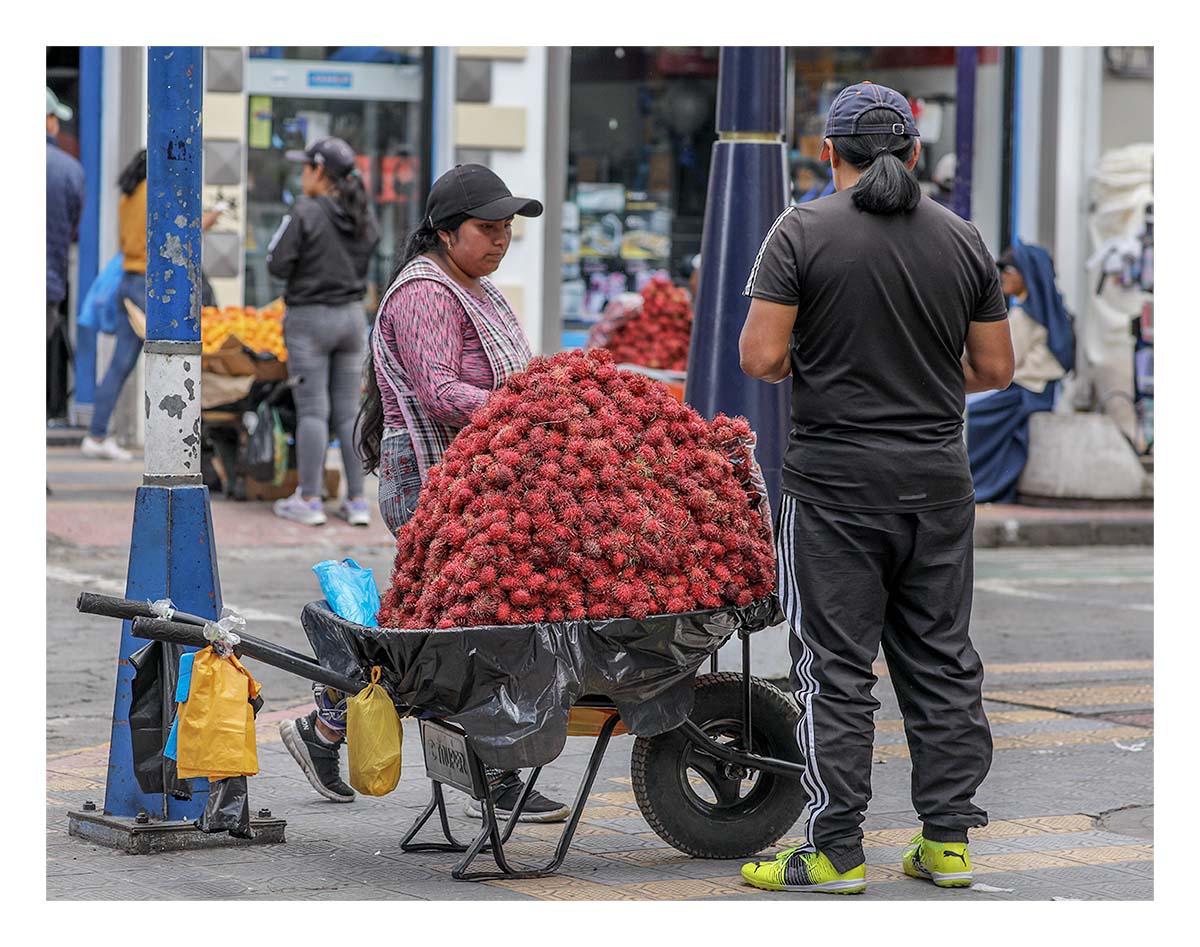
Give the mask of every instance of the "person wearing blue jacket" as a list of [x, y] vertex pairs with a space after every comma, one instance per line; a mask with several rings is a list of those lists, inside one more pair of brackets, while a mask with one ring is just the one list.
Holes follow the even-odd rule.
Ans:
[[967, 396], [967, 448], [977, 502], [1015, 502], [1017, 484], [1028, 456], [1029, 418], [1034, 412], [1054, 410], [1061, 379], [1075, 366], [1075, 337], [1071, 318], [1056, 285], [1052, 257], [1043, 247], [1017, 242], [997, 259], [1002, 291], [1009, 300], [1009, 320], [1014, 350], [1015, 368], [1012, 383], [1005, 389], [982, 392]]
[[61, 307], [67, 293], [69, 247], [76, 239], [84, 202], [84, 172], [81, 163], [56, 144], [61, 121], [70, 121], [74, 111], [60, 102], [54, 93], [47, 87], [46, 138], [47, 145], [46, 186], [47, 211], [46, 220], [46, 274], [47, 340], [48, 346], [61, 326]]

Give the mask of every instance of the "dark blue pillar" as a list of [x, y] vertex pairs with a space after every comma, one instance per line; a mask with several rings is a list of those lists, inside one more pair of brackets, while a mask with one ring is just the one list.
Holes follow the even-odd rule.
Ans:
[[[75, 312], [77, 320], [82, 302], [99, 270], [100, 238], [100, 202], [105, 183], [102, 178], [101, 144], [103, 88], [103, 46], [82, 46], [80, 50], [80, 70], [78, 110], [80, 135], [80, 154], [85, 176], [85, 201], [79, 229], [78, 286], [75, 301]], [[96, 377], [96, 328], [80, 326], [76, 321], [75, 378], [74, 401], [77, 411], [82, 405], [88, 418], [95, 399]]]
[[783, 140], [785, 53], [784, 47], [722, 47], [720, 56], [719, 95], [716, 125], [718, 136], [713, 152], [701, 247], [701, 271], [687, 374], [686, 401], [709, 419], [718, 413], [747, 416], [758, 437], [757, 456], [765, 476], [774, 509], [778, 510], [783, 455], [789, 428], [790, 379], [775, 386], [746, 376], [740, 369], [738, 341], [751, 302], [742, 293], [761, 244], [769, 228], [788, 203], [787, 149]]
[[978, 47], [956, 47], [956, 114], [955, 127], [956, 173], [952, 201], [953, 210], [963, 219], [970, 219], [972, 198], [975, 115], [975, 97], [978, 57]]
[[[201, 47], [149, 47], [148, 56], [147, 231], [147, 330], [144, 348], [146, 377], [146, 435], [144, 476], [135, 501], [126, 597], [141, 600], [173, 599], [176, 609], [214, 619], [220, 614], [221, 599], [209, 496], [200, 474], [200, 319], [202, 136], [201, 120], [203, 51]], [[129, 724], [132, 672], [127, 658], [145, 642], [132, 637], [130, 623], [123, 624], [104, 811], [115, 816], [134, 816], [142, 808], [155, 818], [193, 820], [201, 815], [207, 800], [207, 781], [193, 780], [195, 792], [191, 801], [141, 793], [134, 777]]]

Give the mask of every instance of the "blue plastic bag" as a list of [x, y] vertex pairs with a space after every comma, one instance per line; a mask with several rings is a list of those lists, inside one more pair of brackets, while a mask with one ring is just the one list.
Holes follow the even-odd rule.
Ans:
[[323, 593], [332, 610], [342, 618], [366, 626], [377, 626], [376, 616], [381, 604], [378, 590], [373, 578], [373, 570], [361, 567], [353, 560], [348, 558], [340, 561], [328, 560], [321, 561], [312, 567], [317, 576]]
[[123, 254], [119, 253], [96, 275], [80, 307], [77, 320], [79, 326], [92, 328], [104, 333], [111, 334], [116, 333], [119, 319], [127, 318], [119, 299], [119, 289], [124, 274], [123, 267]]
[[[176, 703], [182, 703], [188, 700], [190, 692], [192, 665], [195, 656], [195, 652], [188, 652], [180, 656], [179, 669], [175, 698]], [[168, 735], [163, 755], [167, 758], [177, 761], [177, 745], [179, 721], [177, 712]]]

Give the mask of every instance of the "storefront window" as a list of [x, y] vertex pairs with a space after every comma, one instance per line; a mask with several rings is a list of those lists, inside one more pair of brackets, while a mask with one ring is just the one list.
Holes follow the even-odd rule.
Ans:
[[687, 272], [688, 262], [699, 250], [712, 144], [715, 138], [715, 106], [719, 50], [715, 47], [573, 47], [571, 69], [568, 185], [563, 222], [563, 348], [579, 346], [609, 300], [620, 293], [637, 291], [657, 271], [664, 270], [679, 278]]
[[248, 75], [248, 130], [247, 209], [244, 294], [246, 304], [260, 306], [282, 294], [282, 284], [267, 274], [265, 256], [270, 239], [301, 192], [301, 165], [285, 160], [286, 150], [300, 149], [329, 134], [345, 139], [358, 154], [359, 169], [380, 225], [381, 239], [368, 274], [369, 286], [365, 306], [372, 312], [388, 278], [397, 244], [416, 225], [423, 202], [422, 169], [428, 144], [422, 136], [428, 99], [420, 48], [344, 47], [252, 47]]

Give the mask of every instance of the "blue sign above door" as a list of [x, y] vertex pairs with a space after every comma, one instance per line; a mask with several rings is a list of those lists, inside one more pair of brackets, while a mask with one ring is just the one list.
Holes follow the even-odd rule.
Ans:
[[310, 88], [328, 88], [351, 89], [353, 82], [353, 73], [349, 71], [335, 70], [309, 70], [307, 74], [307, 83]]

